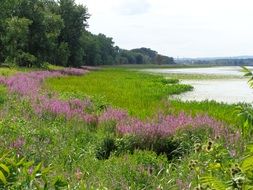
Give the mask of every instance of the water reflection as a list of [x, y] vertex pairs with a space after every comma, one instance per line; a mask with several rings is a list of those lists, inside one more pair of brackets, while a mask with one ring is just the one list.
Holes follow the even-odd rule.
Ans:
[[188, 84], [194, 86], [194, 90], [177, 96], [174, 96], [174, 98], [179, 98], [184, 101], [189, 101], [194, 100], [199, 101], [210, 100], [214, 100], [219, 102], [232, 103], [244, 102], [248, 103], [252, 103], [253, 101], [253, 90], [249, 88], [248, 84], [247, 84], [246, 80], [238, 79], [229, 79], [227, 80], [198, 80], [200, 81], [195, 80], [183, 81], [183, 83]]

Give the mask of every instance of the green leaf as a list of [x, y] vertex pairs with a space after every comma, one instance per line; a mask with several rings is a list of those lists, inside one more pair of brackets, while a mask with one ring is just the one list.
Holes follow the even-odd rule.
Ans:
[[54, 184], [55, 188], [58, 189], [62, 187], [65, 187], [69, 184], [67, 182], [59, 178], [58, 177]]
[[10, 171], [8, 167], [4, 164], [1, 163], [0, 166], [8, 175], [9, 176], [10, 175]]
[[225, 184], [219, 180], [211, 176], [207, 177], [203, 177], [200, 179], [202, 184], [209, 185], [213, 188], [219, 190], [226, 190], [228, 188], [226, 184]]
[[253, 144], [249, 144], [251, 145], [247, 145], [247, 150], [251, 153], [253, 153]]
[[244, 171], [253, 170], [253, 156], [249, 156], [243, 160], [241, 166], [241, 167]]
[[33, 176], [37, 176], [35, 175], [41, 170], [42, 164], [43, 163], [39, 163], [35, 168], [32, 174]]
[[242, 72], [246, 73], [245, 74], [244, 76], [252, 76], [252, 72], [247, 68], [244, 66], [242, 66]]
[[23, 158], [15, 165], [19, 166], [24, 164], [25, 162], [25, 158]]
[[0, 179], [2, 182], [2, 183], [6, 185], [7, 183], [6, 177], [5, 176], [1, 170], [0, 173]]
[[49, 173], [49, 172], [52, 168], [53, 167], [49, 167], [45, 168], [41, 171], [42, 175]]
[[0, 157], [0, 161], [4, 160], [9, 153], [8, 151], [7, 153], [3, 154], [1, 158]]

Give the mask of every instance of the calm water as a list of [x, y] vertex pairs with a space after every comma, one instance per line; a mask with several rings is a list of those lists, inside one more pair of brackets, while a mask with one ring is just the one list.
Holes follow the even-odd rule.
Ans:
[[[145, 71], [156, 73], [169, 74], [169, 73], [178, 74], [197, 74], [206, 75], [204, 74], [211, 75], [228, 75], [237, 76], [241, 76], [243, 75], [241, 71], [242, 70], [241, 67], [232, 66], [228, 66], [226, 67], [217, 67], [199, 68], [185, 68], [167, 69], [145, 69]], [[248, 68], [252, 70], [253, 70], [253, 67], [246, 67]]]
[[253, 101], [253, 90], [249, 88], [246, 80], [238, 79], [224, 79], [222, 80], [202, 80], [196, 81], [198, 80], [183, 81], [183, 83], [188, 84], [194, 86], [194, 90], [193, 91], [184, 93], [174, 97], [180, 99], [184, 101], [196, 100], [197, 101], [210, 100], [214, 100], [219, 102], [234, 103], [243, 102], [252, 103]]
[[[247, 83], [247, 78], [240, 79], [235, 77], [236, 78], [223, 79], [201, 80], [183, 80], [182, 83], [189, 84], [193, 86], [195, 90], [179, 95], [172, 97], [174, 98], [178, 98], [184, 101], [189, 101], [194, 100], [198, 101], [209, 100], [214, 100], [219, 102], [234, 103], [242, 102], [253, 103], [253, 89], [250, 89]], [[240, 67], [213, 67], [209, 68], [197, 68], [175, 69], [150, 69], [147, 71], [151, 72], [167, 74], [171, 73], [186, 74], [192, 74], [225, 75], [242, 76], [243, 74]]]

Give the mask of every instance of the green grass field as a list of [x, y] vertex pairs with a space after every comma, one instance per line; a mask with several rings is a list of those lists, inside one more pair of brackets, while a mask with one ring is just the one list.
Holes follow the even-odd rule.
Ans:
[[47, 80], [46, 86], [52, 90], [58, 92], [64, 96], [75, 96], [84, 97], [88, 96], [97, 101], [107, 103], [116, 107], [128, 110], [130, 114], [144, 118], [155, 113], [160, 109], [163, 110], [164, 102], [169, 95], [178, 94], [190, 90], [192, 86], [174, 83], [174, 80], [165, 80], [163, 77], [154, 75], [147, 74], [135, 71], [130, 71], [123, 69], [105, 69], [98, 71], [89, 73], [81, 77], [52, 78]]

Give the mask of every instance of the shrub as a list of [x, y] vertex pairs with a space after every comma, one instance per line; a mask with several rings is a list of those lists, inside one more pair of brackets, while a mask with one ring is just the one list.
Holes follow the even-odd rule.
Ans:
[[146, 141], [144, 142], [142, 138], [135, 136], [129, 135], [127, 135], [121, 138], [117, 139], [116, 138], [115, 144], [116, 148], [114, 153], [119, 156], [124, 154], [127, 153], [133, 154], [135, 150], [141, 150], [152, 151], [158, 155], [166, 155], [168, 160], [174, 159], [175, 158], [181, 155], [179, 151], [177, 151], [179, 147], [180, 143], [180, 142], [175, 140], [172, 138], [156, 139], [158, 140], [147, 143]]
[[32, 67], [33, 66], [36, 64], [37, 58], [33, 55], [29, 53], [23, 52], [22, 52], [18, 54], [17, 61], [18, 66]]
[[179, 83], [179, 80], [177, 79], [170, 79], [162, 78], [160, 81], [161, 83], [166, 85], [167, 84], [175, 84]]
[[96, 158], [100, 160], [108, 159], [113, 151], [116, 149], [115, 142], [115, 140], [113, 138], [107, 137], [106, 138], [102, 140], [102, 141], [99, 145], [96, 150]]

